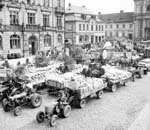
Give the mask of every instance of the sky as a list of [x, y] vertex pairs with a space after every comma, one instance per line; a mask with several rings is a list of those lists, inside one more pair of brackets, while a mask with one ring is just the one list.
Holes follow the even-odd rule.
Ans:
[[85, 6], [93, 12], [96, 13], [101, 12], [102, 14], [113, 13], [117, 13], [121, 11], [119, 10], [124, 10], [126, 12], [133, 12], [134, 10], [134, 0], [66, 0], [66, 7], [68, 7], [68, 3], [71, 3], [71, 5], [82, 6], [84, 5]]

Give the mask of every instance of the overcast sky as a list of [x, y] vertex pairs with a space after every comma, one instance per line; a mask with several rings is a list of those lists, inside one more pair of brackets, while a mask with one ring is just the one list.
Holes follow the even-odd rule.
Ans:
[[68, 7], [68, 3], [72, 3], [70, 4], [80, 6], [84, 5], [88, 8], [95, 13], [100, 12], [103, 14], [110, 13], [116, 13], [121, 11], [119, 10], [124, 10], [126, 12], [133, 12], [134, 10], [134, 4], [133, 0], [66, 0], [66, 7]]

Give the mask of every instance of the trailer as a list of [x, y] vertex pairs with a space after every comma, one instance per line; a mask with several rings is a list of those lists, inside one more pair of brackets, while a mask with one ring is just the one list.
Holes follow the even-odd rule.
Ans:
[[118, 69], [118, 68], [107, 65], [105, 66], [103, 66], [103, 67], [105, 71], [105, 73], [102, 77], [106, 79], [107, 85], [108, 88], [113, 92], [115, 92], [116, 91], [118, 87], [123, 86], [127, 86], [125, 85], [129, 82], [128, 81], [132, 79], [132, 73], [128, 71]]
[[107, 86], [106, 83], [103, 79], [99, 78], [83, 77], [85, 76], [81, 75], [74, 74], [74, 76], [69, 78], [69, 79], [64, 80], [62, 79], [61, 81], [55, 80], [51, 80], [51, 79], [46, 82], [49, 87], [52, 87], [58, 89], [56, 90], [60, 90], [64, 91], [66, 99], [69, 104], [75, 104], [73, 105], [80, 107], [78, 108], [82, 108], [84, 107], [86, 103], [86, 99], [95, 95], [96, 95], [98, 99], [102, 98], [104, 88], [108, 87]]

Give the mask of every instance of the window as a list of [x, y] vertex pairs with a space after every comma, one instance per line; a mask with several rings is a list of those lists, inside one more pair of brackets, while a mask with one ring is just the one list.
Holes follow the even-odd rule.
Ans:
[[125, 33], [123, 32], [122, 31], [122, 36], [125, 37]]
[[13, 35], [11, 35], [10, 38], [10, 48], [13, 49], [19, 49], [20, 47], [20, 36], [15, 34]]
[[45, 26], [49, 26], [49, 15], [47, 14], [43, 14], [43, 25]]
[[91, 26], [91, 30], [92, 32], [94, 28], [92, 24]]
[[110, 37], [112, 37], [112, 32], [110, 32]]
[[85, 31], [85, 24], [83, 24], [83, 31]]
[[28, 13], [28, 24], [33, 25], [35, 25], [35, 13]]
[[87, 35], [85, 35], [85, 41], [89, 41], [89, 36]]
[[119, 28], [119, 24], [116, 24], [116, 28], [118, 29]]
[[31, 0], [27, 0], [27, 4], [31, 4]]
[[0, 36], [0, 50], [4, 49], [3, 48], [2, 40], [2, 36]]
[[99, 42], [101, 42], [101, 36], [99, 36]]
[[48, 34], [44, 36], [44, 46], [47, 47], [51, 46], [51, 36]]
[[132, 24], [130, 24], [130, 28], [132, 28]]
[[123, 24], [123, 28], [125, 28], [125, 24]]
[[89, 25], [87, 23], [87, 32], [89, 29]]
[[94, 15], [91, 16], [92, 19], [96, 19], [96, 16]]
[[110, 25], [111, 30], [112, 29], [112, 25]]
[[86, 20], [86, 15], [85, 14], [81, 14], [81, 18], [84, 20]]
[[79, 37], [79, 42], [82, 42], [83, 40], [83, 36], [81, 34]]
[[98, 31], [98, 25], [96, 25], [96, 31]]
[[102, 24], [101, 29], [103, 32], [104, 30], [103, 25]]
[[13, 25], [18, 25], [19, 23], [19, 18], [18, 11], [10, 11], [10, 24]]
[[81, 24], [79, 24], [79, 29], [81, 32], [82, 29]]
[[61, 7], [61, 0], [57, 0], [58, 6], [59, 7]]
[[119, 35], [117, 31], [116, 33], [116, 37], [120, 36]]
[[44, 0], [44, 6], [49, 6], [49, 0]]
[[106, 30], [107, 29], [107, 25], [105, 25]]
[[58, 34], [58, 43], [61, 44], [62, 44], [62, 35], [60, 34]]
[[101, 25], [99, 25], [99, 31], [101, 31]]
[[57, 25], [58, 27], [62, 27], [62, 16], [57, 16]]

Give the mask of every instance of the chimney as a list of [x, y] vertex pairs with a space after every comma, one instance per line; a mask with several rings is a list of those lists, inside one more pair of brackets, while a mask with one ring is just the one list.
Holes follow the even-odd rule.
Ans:
[[101, 16], [101, 12], [98, 12], [98, 16]]
[[124, 11], [122, 10], [120, 10], [120, 13], [124, 13]]
[[102, 13], [100, 12], [98, 12], [98, 18], [101, 19], [102, 17]]

